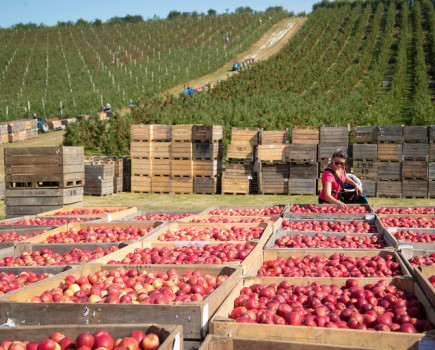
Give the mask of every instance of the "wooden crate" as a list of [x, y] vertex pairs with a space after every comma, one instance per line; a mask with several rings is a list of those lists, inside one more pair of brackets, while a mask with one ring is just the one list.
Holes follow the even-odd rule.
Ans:
[[397, 197], [402, 198], [402, 182], [400, 181], [386, 181], [378, 180], [377, 183], [377, 197]]
[[403, 180], [402, 185], [402, 197], [407, 198], [427, 198], [428, 194], [428, 181], [426, 180]]
[[[210, 334], [226, 336], [230, 333], [232, 338], [241, 338], [265, 340], [298, 341], [333, 346], [361, 346], [367, 349], [398, 350], [417, 350], [420, 339], [430, 335], [426, 333], [410, 334], [395, 332], [363, 332], [359, 330], [317, 327], [239, 323], [229, 317], [234, 307], [234, 301], [240, 294], [241, 289], [257, 283], [268, 285], [272, 283], [278, 284], [284, 279], [275, 278], [248, 277], [240, 281], [211, 320]], [[403, 292], [414, 294], [422, 304], [429, 319], [433, 322], [435, 318], [434, 312], [419, 286], [411, 279], [404, 278], [388, 279], [387, 284], [394, 285]], [[286, 278], [290, 285], [308, 285], [316, 282], [326, 285], [336, 284], [340, 287], [345, 285], [347, 278], [317, 278]], [[360, 281], [360, 286], [377, 283], [379, 278], [367, 278]]]
[[222, 173], [222, 160], [193, 160], [193, 176], [196, 177], [215, 177]]
[[295, 144], [293, 143], [288, 145], [286, 149], [286, 154], [285, 156], [288, 161], [299, 162], [317, 162], [317, 144]]
[[[217, 289], [204, 300], [200, 301], [174, 305], [114, 304], [100, 304], [38, 303], [30, 303], [26, 301], [33, 295], [39, 295], [44, 291], [57, 287], [64, 282], [65, 278], [70, 274], [77, 277], [86, 276], [102, 269], [115, 270], [121, 266], [107, 265], [81, 267], [59, 274], [41, 283], [36, 284], [23, 291], [12, 292], [1, 298], [3, 302], [0, 302], [1, 320], [4, 324], [7, 318], [13, 318], [18, 325], [25, 321], [27, 325], [46, 324], [62, 325], [67, 324], [81, 325], [88, 324], [117, 323], [127, 315], [134, 315], [134, 324], [142, 323], [179, 324], [183, 326], [183, 338], [200, 339], [207, 334], [209, 320], [241, 277], [243, 269], [223, 266], [201, 267], [197, 269], [203, 274], [210, 274], [215, 276], [224, 275], [229, 276]], [[192, 270], [190, 266], [170, 265], [125, 265], [125, 268], [141, 270], [151, 270], [157, 272], [165, 272], [173, 267], [180, 275]], [[54, 314], [50, 317], [39, 317], [49, 312]], [[82, 312], [86, 306], [86, 313]]]
[[432, 162], [428, 163], [428, 178], [431, 180], [435, 180], [435, 162]]
[[320, 129], [320, 136], [319, 143], [340, 143], [345, 144], [349, 143], [350, 130], [350, 126], [348, 125], [346, 126], [321, 126]]
[[82, 187], [75, 187], [63, 189], [5, 189], [5, 204], [8, 206], [29, 206], [52, 205], [57, 205], [61, 206], [67, 204], [71, 204], [81, 202], [83, 201], [84, 188]]
[[378, 160], [383, 161], [383, 160], [388, 161], [401, 161], [402, 159], [402, 144], [400, 143], [379, 143], [378, 146]]
[[403, 146], [403, 159], [408, 160], [428, 160], [429, 152], [429, 144], [425, 143], [404, 143]]
[[299, 204], [289, 205], [285, 210], [283, 214], [283, 218], [288, 219], [300, 220], [304, 219], [327, 220], [366, 220], [366, 216], [373, 214], [373, 209], [369, 204], [359, 205], [357, 204], [354, 206], [363, 207], [366, 209], [366, 213], [356, 213], [352, 214], [346, 213], [333, 213], [321, 212], [317, 213], [305, 212], [293, 212], [293, 208], [297, 206], [298, 208], [303, 210], [313, 206], [320, 209], [325, 208], [333, 207], [337, 208], [339, 206], [326, 203], [328, 204]]
[[317, 185], [318, 187], [317, 179], [313, 179], [309, 178], [305, 179], [295, 178], [289, 178], [288, 185], [288, 194], [291, 195], [317, 195]]
[[427, 180], [428, 178], [428, 163], [425, 161], [404, 161], [402, 164], [402, 178], [403, 180], [408, 179], [420, 179]]
[[428, 142], [428, 131], [429, 131], [427, 126], [403, 126], [402, 133], [403, 131], [403, 141], [406, 142], [413, 141], [417, 142], [426, 143]]
[[223, 127], [220, 125], [193, 125], [192, 128], [192, 141], [205, 142], [212, 142], [222, 140], [223, 136]]
[[292, 143], [295, 144], [316, 144], [316, 146], [319, 142], [319, 128], [317, 127], [310, 127], [294, 126], [292, 129]]
[[[213, 213], [219, 212], [218, 216], [219, 215], [228, 216], [270, 216], [281, 215], [285, 211], [286, 205], [282, 204], [274, 204], [270, 205], [240, 205], [236, 206], [232, 205], [225, 205], [215, 206], [209, 207], [200, 213], [202, 215], [218, 215]], [[279, 209], [277, 210], [273, 210], [273, 213], [271, 213], [271, 209]], [[253, 211], [256, 214], [252, 214]]]
[[261, 193], [264, 194], [283, 194], [287, 195], [288, 193], [288, 179], [282, 179], [278, 180], [274, 179], [264, 179], [263, 177], [261, 185]]
[[9, 143], [9, 135], [7, 134], [4, 134], [0, 135], [0, 140], [1, 144], [5, 144]]
[[185, 125], [172, 125], [171, 130], [171, 138], [172, 142], [192, 142], [192, 125], [187, 124]]
[[318, 161], [322, 160], [329, 159], [331, 158], [333, 153], [338, 149], [342, 149], [346, 154], [348, 151], [348, 144], [346, 143], [320, 143], [318, 146]]
[[252, 176], [254, 168], [254, 164], [252, 163], [238, 164], [230, 163], [226, 163], [225, 172], [225, 177], [228, 179], [246, 179]]
[[[409, 241], [398, 241], [394, 235], [397, 231], [407, 231], [411, 228], [391, 227], [387, 227], [383, 230], [385, 240], [389, 242], [394, 248], [400, 251], [407, 249], [410, 249], [417, 250], [415, 249], [426, 250], [434, 248], [432, 243], [413, 242]], [[413, 231], [420, 233], [428, 232], [429, 233], [435, 233], [435, 229], [421, 228], [412, 228], [412, 232]]]
[[123, 176], [119, 176], [121, 177], [114, 177], [113, 180], [113, 192], [115, 193], [119, 193], [123, 192], [123, 183], [124, 181]]
[[364, 195], [368, 197], [376, 197], [377, 195], [377, 181], [372, 179], [361, 179], [363, 190]]
[[153, 176], [152, 178], [151, 185], [151, 189], [152, 193], [162, 193], [167, 194], [171, 193], [171, 182], [169, 177], [157, 177]]
[[198, 194], [214, 194], [221, 193], [221, 176], [218, 176], [214, 177], [195, 177], [193, 180], [193, 193]]
[[131, 186], [130, 191], [133, 193], [151, 193], [151, 177], [147, 177], [131, 175]]
[[232, 143], [227, 145], [227, 158], [232, 159], [240, 159], [253, 161], [254, 159], [254, 147], [250, 145], [243, 146], [236, 144], [232, 144]]
[[401, 143], [403, 138], [402, 135], [402, 125], [389, 125], [385, 126], [378, 126], [378, 134], [377, 141], [380, 142], [397, 142]]
[[286, 160], [285, 156], [286, 152], [286, 149], [287, 145], [258, 145], [257, 148], [257, 159], [260, 161], [281, 162], [285, 162]]
[[357, 143], [376, 143], [377, 141], [377, 137], [378, 127], [376, 126], [357, 126], [355, 127], [354, 128], [354, 142]]
[[[42, 212], [36, 216], [41, 217], [49, 217], [51, 216], [69, 218], [78, 218], [82, 217], [89, 218], [95, 218], [93, 217], [104, 218], [108, 220], [108, 221], [115, 220], [129, 214], [136, 213], [138, 208], [134, 207], [103, 207], [77, 208], [70, 207], [48, 211]], [[71, 211], [81, 210], [85, 210], [87, 209], [90, 213], [96, 210], [100, 213], [96, 214], [87, 213], [82, 215], [80, 214], [70, 214]], [[108, 210], [111, 212], [104, 212]]]
[[[64, 128], [64, 125], [62, 125], [62, 121], [60, 120], [53, 120], [48, 123], [51, 130], [56, 130]], [[99, 119], [101, 120], [105, 120], [105, 118], [103, 119]]]
[[171, 184], [171, 193], [174, 194], [192, 194], [193, 192], [193, 178], [191, 177], [178, 177], [174, 178], [171, 178], [170, 182]]
[[255, 146], [259, 144], [260, 129], [256, 128], [255, 128], [232, 127], [231, 132], [231, 144], [238, 146]]
[[173, 177], [187, 177], [191, 178], [193, 175], [193, 161], [191, 160], [176, 160], [172, 159], [170, 162], [170, 176]]
[[130, 146], [130, 152], [131, 158], [143, 158], [147, 159], [151, 158], [151, 142], [145, 141], [141, 142], [137, 141], [139, 142], [132, 142]]
[[250, 184], [250, 179], [241, 179], [227, 178], [223, 178], [222, 181], [222, 194], [249, 194]]
[[170, 125], [152, 125], [152, 141], [164, 141], [168, 142], [171, 141], [171, 134], [172, 126]]
[[4, 148], [4, 154], [5, 158], [4, 162], [6, 167], [19, 166], [47, 166], [47, 164], [61, 168], [66, 165], [73, 165], [82, 166], [79, 170], [84, 172], [84, 151], [83, 147], [76, 147], [63, 146], [59, 147], [35, 147], [13, 148]]
[[112, 178], [104, 179], [98, 179], [86, 180], [86, 182], [84, 188], [84, 193], [85, 195], [89, 195], [102, 196], [111, 195], [114, 193], [113, 178], [112, 176]]
[[8, 143], [11, 143], [18, 142], [22, 141], [21, 137], [19, 133], [20, 132], [17, 132], [13, 133], [9, 133], [8, 136]]
[[353, 163], [353, 174], [360, 178], [361, 179], [375, 179], [377, 178], [378, 170], [378, 162], [374, 161], [364, 161], [354, 160]]
[[171, 159], [186, 160], [191, 160], [193, 155], [192, 150], [192, 148], [193, 144], [189, 142], [176, 142], [172, 141], [171, 143], [170, 150], [170, 155]]
[[171, 155], [171, 142], [167, 142], [163, 141], [164, 142], [151, 142], [151, 157], [154, 159], [169, 159]]
[[153, 177], [158, 176], [169, 177], [171, 174], [171, 160], [167, 159], [153, 159], [152, 162], [152, 175]]
[[142, 323], [136, 324], [131, 323], [121, 324], [75, 325], [67, 325], [31, 326], [9, 327], [0, 329], [0, 339], [7, 339], [8, 337], [19, 341], [34, 341], [41, 342], [55, 332], [61, 333], [75, 340], [79, 334], [84, 333], [94, 334], [97, 330], [104, 330], [108, 332], [113, 339], [123, 338], [131, 335], [132, 331], [137, 330], [143, 331], [145, 334], [154, 333], [159, 337], [160, 343], [159, 349], [172, 350], [183, 350], [183, 337], [182, 326], [178, 325], [162, 325], [146, 324]]
[[299, 163], [291, 162], [290, 165], [290, 178], [293, 179], [317, 179], [319, 174], [319, 164], [317, 163]]
[[222, 159], [223, 155], [223, 149], [222, 142], [209, 143], [203, 142], [201, 143], [194, 143], [193, 146], [193, 159], [199, 159], [197, 160], [204, 159], [211, 160], [218, 159]]
[[431, 143], [435, 143], [435, 124], [433, 125], [428, 126], [429, 130], [429, 142]]
[[282, 219], [279, 215], [273, 216], [233, 216], [209, 215], [205, 215], [197, 214], [178, 220], [179, 222], [202, 223], [267, 223], [271, 225], [274, 230], [282, 225]]
[[17, 120], [18, 121], [12, 121], [7, 123], [9, 133], [15, 133], [26, 130], [25, 126], [25, 122]]
[[152, 126], [150, 125], [131, 125], [130, 128], [131, 143], [144, 142], [145, 142], [149, 143], [152, 139]]
[[435, 270], [434, 266], [420, 266], [415, 269], [415, 279], [418, 284], [422, 288], [423, 292], [431, 303], [432, 307], [435, 307], [435, 289], [431, 283], [430, 284], [429, 278], [434, 275], [435, 275]]
[[6, 218], [17, 217], [21, 216], [34, 215], [39, 215], [40, 212], [46, 211], [59, 210], [65, 208], [77, 208], [83, 205], [83, 201], [78, 202], [60, 205], [40, 205], [42, 204], [36, 205], [22, 205], [22, 204], [15, 206], [6, 206], [5, 210], [6, 214]]
[[97, 179], [95, 180], [102, 179], [113, 179], [114, 175], [114, 165], [113, 163], [111, 164], [85, 164], [85, 181]]
[[430, 146], [429, 157], [429, 161], [435, 161], [435, 143], [431, 143]]
[[394, 162], [379, 162], [377, 168], [377, 179], [380, 180], [401, 180], [402, 176], [402, 163]]
[[3, 123], [0, 123], [0, 135], [8, 135], [8, 125]]
[[377, 160], [378, 152], [378, 145], [376, 144], [355, 144], [357, 143], [353, 144], [353, 160], [370, 160], [375, 161]]
[[288, 179], [290, 175], [290, 168], [289, 163], [279, 164], [266, 164], [266, 163], [261, 165], [262, 179], [265, 180], [270, 181], [275, 180], [275, 181], [284, 179]]
[[131, 159], [131, 175], [134, 176], [152, 176], [152, 166], [153, 160], [149, 159], [138, 158], [135, 157]]
[[260, 144], [262, 145], [279, 144], [288, 144], [289, 140], [288, 129], [284, 130], [280, 130], [268, 131], [261, 130], [260, 136], [261, 134], [261, 140]]

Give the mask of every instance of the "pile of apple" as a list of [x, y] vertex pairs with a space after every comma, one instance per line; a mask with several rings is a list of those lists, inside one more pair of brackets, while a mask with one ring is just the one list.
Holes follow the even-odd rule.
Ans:
[[319, 248], [362, 249], [380, 249], [386, 246], [385, 242], [381, 237], [376, 235], [370, 236], [347, 235], [341, 236], [326, 236], [317, 232], [315, 236], [311, 236], [300, 234], [293, 236], [284, 236], [276, 239], [274, 246], [278, 248]]
[[339, 328], [362, 330], [391, 331], [410, 333], [424, 332], [435, 329], [434, 325], [429, 320], [425, 319], [423, 306], [414, 295], [406, 293], [385, 281], [381, 280], [375, 284], [370, 284], [360, 287], [356, 279], [348, 279], [343, 287], [335, 285], [323, 285], [318, 282], [305, 286], [291, 284], [287, 281], [283, 281], [278, 285], [274, 284], [266, 285], [257, 283], [241, 289], [240, 296], [235, 299], [234, 304], [230, 317], [240, 323], [256, 323], [286, 325], [316, 327]]
[[367, 221], [358, 220], [348, 221], [320, 221], [316, 220], [294, 221], [290, 221], [284, 220], [282, 223], [282, 230], [303, 231], [333, 232], [361, 233], [376, 233], [377, 231], [375, 225]]
[[435, 275], [433, 275], [428, 278], [428, 279], [432, 286], [435, 288]]
[[435, 217], [431, 218], [420, 217], [416, 218], [409, 217], [396, 217], [390, 216], [392, 217], [381, 217], [380, 219], [384, 227], [393, 227], [416, 228], [435, 228]]
[[213, 209], [207, 213], [208, 215], [231, 216], [267, 216], [280, 215], [284, 207], [274, 206], [272, 207], [258, 208], [236, 209]]
[[132, 221], [175, 221], [193, 215], [192, 213], [172, 214], [167, 213], [163, 213], [157, 214], [149, 213], [151, 214], [145, 214], [138, 216], [135, 217], [131, 219], [125, 219], [123, 220]]
[[386, 207], [382, 207], [376, 210], [376, 214], [411, 214], [430, 215], [435, 215], [435, 207], [414, 207], [402, 208]]
[[12, 272], [0, 272], [0, 296], [25, 286], [47, 278], [52, 276], [52, 274], [42, 273], [37, 274], [31, 271], [23, 271], [22, 273], [16, 274]]
[[112, 213], [124, 210], [124, 208], [110, 209], [106, 208], [102, 209], [94, 208], [96, 209], [73, 209], [69, 211], [60, 211], [53, 213], [55, 214], [50, 214], [50, 216], [79, 216], [94, 215], [106, 213]]
[[41, 234], [42, 233], [47, 232], [47, 230], [43, 230], [40, 232], [34, 232], [31, 234], [18, 234], [18, 233], [14, 231], [0, 234], [0, 243], [4, 242], [21, 241], [34, 237]]
[[325, 205], [321, 206], [312, 204], [305, 205], [301, 205], [295, 204], [297, 205], [292, 206], [290, 210], [291, 213], [308, 213], [331, 214], [364, 214], [369, 212], [365, 206], [358, 206], [354, 205], [343, 208], [338, 207], [333, 205]]
[[368, 257], [370, 256], [358, 257], [347, 256], [344, 252], [339, 254], [332, 254], [329, 258], [325, 257], [307, 255], [302, 258], [298, 258], [292, 256], [288, 258], [280, 257], [274, 260], [266, 260], [257, 272], [257, 276], [270, 277], [353, 277], [357, 278], [368, 277], [385, 277], [390, 278], [402, 275], [400, 263], [394, 261], [393, 255], [389, 254], [384, 257], [378, 256]]
[[84, 220], [79, 218], [50, 218], [36, 217], [34, 218], [28, 219], [24, 219], [14, 222], [4, 221], [6, 222], [1, 222], [0, 224], [5, 225], [34, 225], [57, 226], [64, 225], [68, 223], [83, 222], [88, 221], [93, 219]]
[[434, 266], [435, 264], [435, 253], [433, 253], [428, 256], [418, 255], [408, 260], [413, 267], [416, 266]]
[[45, 248], [40, 251], [23, 252], [20, 257], [8, 257], [0, 258], [0, 267], [9, 266], [7, 267], [16, 266], [39, 266], [60, 265], [64, 265], [91, 261], [102, 257], [120, 249], [117, 247], [113, 246], [108, 249], [104, 249], [101, 247], [97, 247], [95, 251], [90, 251], [83, 249], [73, 248], [70, 253], [53, 253], [53, 251], [47, 248]]
[[242, 262], [256, 246], [248, 243], [244, 244], [235, 244], [230, 243], [228, 244], [221, 244], [214, 246], [208, 244], [202, 247], [189, 246], [177, 247], [173, 249], [165, 248], [146, 248], [142, 249], [138, 248], [135, 251], [128, 254], [122, 260], [118, 261], [113, 260], [108, 262], [108, 264], [222, 264], [228, 262]]
[[434, 243], [435, 241], [435, 233], [423, 232], [419, 232], [411, 230], [405, 230], [401, 231], [398, 231], [390, 233], [399, 241], [407, 241], [419, 243]]
[[203, 228], [188, 227], [184, 228], [170, 229], [162, 233], [158, 238], [159, 241], [246, 241], [260, 238], [263, 233], [264, 229], [263, 227], [238, 227], [234, 226], [230, 228], [220, 228], [211, 226]]
[[268, 217], [236, 217], [210, 216], [209, 217], [203, 218], [194, 218], [189, 220], [189, 222], [194, 223], [268, 223], [268, 222], [272, 223], [276, 221]]
[[110, 271], [103, 269], [91, 274], [77, 278], [72, 275], [68, 275], [63, 283], [57, 287], [29, 299], [29, 302], [83, 303], [140, 304], [177, 304], [203, 300], [229, 277], [225, 275], [215, 276], [207, 274], [202, 275], [200, 271], [190, 271], [180, 275], [174, 269], [170, 269], [166, 272], [156, 272], [143, 270], [118, 268]]
[[56, 233], [48, 237], [40, 243], [109, 243], [136, 240], [146, 235], [155, 228], [153, 227], [137, 227], [131, 226], [127, 228], [123, 228], [115, 226], [113, 227], [104, 227], [103, 225], [95, 226], [90, 225], [86, 228], [77, 230], [74, 226], [67, 231]]
[[157, 334], [151, 333], [147, 334], [139, 330], [133, 331], [129, 337], [125, 337], [114, 340], [107, 331], [99, 330], [92, 335], [87, 333], [80, 333], [75, 340], [59, 332], [54, 332], [47, 338], [40, 342], [30, 341], [4, 341], [0, 343], [0, 350], [71, 350], [75, 349], [86, 350], [98, 349], [103, 350], [156, 350], [160, 345], [160, 340]]

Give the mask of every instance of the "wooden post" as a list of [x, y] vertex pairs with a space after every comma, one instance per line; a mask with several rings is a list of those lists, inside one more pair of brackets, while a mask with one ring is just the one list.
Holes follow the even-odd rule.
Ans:
[[60, 101], [60, 114], [62, 115], [63, 114], [62, 107], [62, 101]]

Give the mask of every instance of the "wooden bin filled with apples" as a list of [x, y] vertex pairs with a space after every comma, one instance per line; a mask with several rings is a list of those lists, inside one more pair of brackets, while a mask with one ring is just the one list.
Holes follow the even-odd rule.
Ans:
[[435, 309], [435, 266], [420, 266], [415, 269], [415, 278], [418, 283], [429, 300]]
[[406, 266], [415, 279], [415, 270], [420, 266], [424, 268], [427, 266], [435, 266], [435, 247], [434, 243], [430, 249], [420, 249], [404, 248], [400, 249], [398, 253], [404, 262]]
[[[38, 325], [48, 325], [73, 324], [78, 325], [128, 322], [136, 324], [152, 322], [163, 324], [181, 324], [183, 328], [183, 338], [202, 339], [207, 334], [209, 320], [241, 278], [243, 269], [224, 266], [202, 266], [193, 270], [192, 266], [170, 265], [89, 265], [82, 267], [78, 267], [47, 279], [33, 286], [28, 286], [0, 297], [0, 322], [5, 324], [9, 318], [17, 324]], [[139, 293], [135, 301], [130, 295], [121, 295], [121, 287], [117, 284], [128, 280], [133, 280], [124, 283], [126, 288], [137, 288], [133, 291], [144, 289], [144, 294]], [[103, 282], [102, 288], [92, 287], [99, 279]], [[147, 293], [154, 289], [159, 289], [153, 295]], [[181, 288], [184, 294], [174, 294]], [[207, 279], [207, 284], [202, 287], [203, 281]], [[76, 303], [70, 300], [78, 298]], [[196, 285], [200, 280], [202, 285]], [[108, 293], [101, 293], [103, 289]]]
[[405, 228], [393, 227], [388, 227], [384, 229], [384, 237], [391, 245], [397, 249], [410, 249], [429, 250], [435, 248], [435, 228], [415, 228], [409, 227]]
[[283, 214], [283, 219], [315, 219], [319, 220], [342, 219], [346, 220], [357, 219], [362, 220], [366, 219], [366, 216], [374, 213], [373, 208], [369, 204], [357, 205], [348, 205], [347, 208], [343, 209], [336, 205], [328, 204], [296, 204], [292, 205], [289, 205], [285, 210]]
[[42, 234], [55, 228], [54, 226], [33, 226], [29, 227], [25, 226], [11, 226], [7, 225], [3, 226], [0, 225], [0, 251], [4, 248], [11, 247], [15, 244], [21, 241], [25, 241], [25, 240], [36, 236]]
[[277, 215], [282, 217], [283, 212], [284, 212], [287, 205], [283, 204], [278, 204], [274, 205], [254, 205], [232, 206], [225, 205], [219, 206], [213, 206], [206, 209], [199, 215], [208, 215], [231, 216], [273, 216]]
[[384, 216], [391, 215], [397, 216], [404, 215], [402, 216], [417, 215], [419, 216], [424, 215], [435, 215], [435, 206], [390, 206], [379, 204], [381, 205], [374, 205], [373, 208], [375, 214], [380, 215], [386, 215]]
[[141, 222], [146, 221], [177, 221], [183, 218], [198, 214], [201, 211], [138, 211], [135, 213], [129, 214], [118, 219], [115, 221]]
[[279, 216], [230, 216], [208, 215], [192, 215], [178, 220], [179, 222], [200, 223], [267, 223], [271, 224], [273, 229], [276, 229], [281, 224], [282, 218]]
[[44, 217], [48, 216], [77, 217], [99, 217], [107, 219], [107, 221], [115, 220], [127, 215], [137, 212], [137, 207], [92, 207], [90, 208], [62, 208], [46, 212], [41, 213], [37, 215], [38, 217], [42, 216]]
[[[247, 277], [240, 281], [216, 313], [211, 322], [210, 334], [222, 336], [230, 336], [234, 338], [244, 338], [265, 340], [290, 341], [327, 345], [359, 347], [371, 349], [393, 350], [410, 349], [417, 350], [420, 339], [424, 337], [430, 337], [434, 342], [435, 334], [433, 327], [435, 320], [435, 313], [429, 302], [416, 282], [409, 278], [377, 279], [369, 278], [361, 279], [331, 278], [275, 278]], [[403, 329], [404, 332], [376, 331], [368, 330], [364, 323], [364, 319], [369, 325], [376, 325], [380, 329], [386, 329], [387, 325], [392, 325], [391, 316], [384, 314], [385, 308], [377, 310], [382, 314], [369, 315], [364, 318], [358, 310], [359, 316], [351, 311], [341, 317], [350, 321], [352, 317], [356, 319], [352, 323], [363, 329], [344, 329], [343, 320], [337, 315], [331, 320], [332, 314], [326, 306], [316, 303], [313, 309], [314, 314], [304, 318], [303, 314], [285, 303], [285, 297], [283, 305], [277, 298], [275, 307], [278, 315], [283, 314], [279, 319], [269, 315], [258, 315], [264, 323], [256, 323], [253, 316], [243, 307], [234, 305], [239, 305], [245, 301], [244, 305], [248, 306], [249, 292], [256, 293], [268, 299], [274, 298], [271, 288], [276, 291], [275, 286], [279, 289], [291, 289], [295, 291], [296, 302], [301, 305], [295, 309], [303, 308], [300, 297], [304, 296], [308, 303], [314, 302], [315, 298], [330, 298], [332, 302], [342, 300], [333, 295], [344, 287], [348, 289], [353, 288], [350, 294], [344, 293], [345, 306], [349, 303], [352, 295], [365, 297], [364, 287], [372, 292], [376, 288], [383, 290], [386, 294], [412, 294], [418, 299], [411, 299], [419, 312], [419, 306], [425, 315], [425, 321], [421, 321], [423, 326], [431, 330], [418, 333], [403, 333], [414, 329], [407, 324]], [[242, 293], [248, 295], [243, 298]], [[374, 293], [373, 298], [378, 299]], [[310, 296], [311, 290], [314, 294]], [[241, 318], [236, 322], [237, 317]]]
[[196, 223], [174, 222], [170, 222], [165, 225], [152, 232], [149, 236], [148, 234], [145, 239], [153, 242], [158, 241], [185, 241], [185, 243], [191, 241], [206, 241], [211, 242], [216, 241], [220, 242], [231, 241], [258, 241], [264, 245], [272, 234], [273, 230], [272, 224], [264, 223], [251, 223], [253, 224], [237, 223], [233, 224], [219, 223], [212, 224], [208, 223]]
[[[327, 273], [332, 277], [342, 277], [339, 272], [350, 272], [348, 278], [365, 278], [364, 274], [370, 275], [369, 267], [373, 273], [379, 275], [373, 277], [384, 278], [411, 276], [406, 266], [397, 253], [393, 251], [375, 250], [369, 250], [361, 251], [351, 250], [344, 252], [340, 250], [331, 251], [319, 249], [315, 250], [303, 249], [305, 250], [280, 249], [282, 250], [265, 250], [258, 255], [251, 268], [248, 272], [248, 276], [259, 276], [260, 272], [262, 277], [285, 277], [285, 273], [301, 273], [297, 270], [303, 270], [304, 276], [294, 276], [297, 277], [305, 277], [305, 275]], [[313, 272], [312, 270], [326, 264], [323, 258], [329, 258], [331, 257], [340, 263], [326, 265], [331, 267], [330, 271], [325, 270]], [[384, 266], [381, 271], [377, 266]], [[294, 270], [289, 266], [294, 265]], [[351, 268], [354, 274], [350, 274]]]
[[107, 220], [100, 217], [67, 217], [57, 216], [53, 217], [49, 216], [45, 217], [40, 217], [33, 215], [24, 216], [7, 219], [0, 221], [0, 228], [4, 227], [12, 227], [16, 228], [23, 227], [30, 227], [28, 228], [44, 226], [45, 227], [52, 227], [61, 226], [65, 225], [69, 223], [80, 222], [106, 222]]
[[[17, 350], [29, 350], [29, 345], [31, 349], [50, 350], [54, 349], [79, 348], [83, 346], [89, 348], [103, 348], [108, 349], [114, 347], [115, 343], [123, 342], [122, 346], [129, 349], [144, 350], [158, 349], [171, 350], [183, 350], [183, 342], [182, 327], [178, 325], [140, 324], [118, 323], [120, 324], [80, 325], [63, 325], [7, 327], [0, 328], [0, 342], [16, 341], [15, 345]], [[30, 342], [27, 346], [21, 342], [25, 341]], [[53, 342], [46, 340], [51, 339]], [[41, 347], [37, 346], [41, 343]], [[132, 340], [133, 337], [136, 341]]]

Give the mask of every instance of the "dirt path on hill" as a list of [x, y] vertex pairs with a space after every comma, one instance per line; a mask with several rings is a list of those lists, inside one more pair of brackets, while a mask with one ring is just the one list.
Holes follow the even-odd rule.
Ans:
[[[255, 61], [264, 60], [275, 54], [286, 45], [289, 40], [298, 32], [306, 20], [306, 18], [285, 18], [276, 24], [270, 29], [250, 48], [238, 56], [237, 55], [237, 60], [241, 62], [248, 58], [254, 58]], [[221, 68], [214, 72], [201, 77], [175, 86], [162, 92], [160, 95], [164, 96], [168, 94], [173, 95], [177, 95], [181, 93], [186, 85], [195, 88], [200, 87], [207, 83], [221, 81], [226, 79], [237, 72], [231, 72], [233, 61], [232, 59]]]

